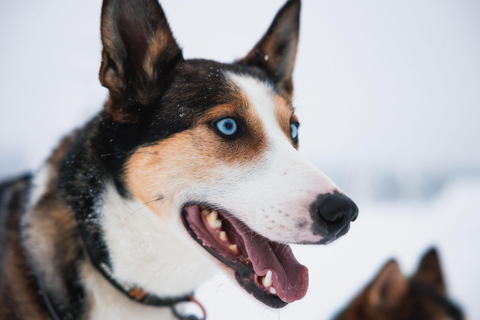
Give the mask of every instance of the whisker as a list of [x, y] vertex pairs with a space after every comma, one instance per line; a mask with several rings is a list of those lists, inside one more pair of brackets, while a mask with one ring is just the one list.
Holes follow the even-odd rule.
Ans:
[[121, 152], [117, 152], [104, 154], [99, 155], [102, 157], [113, 155], [125, 154], [127, 152], [125, 151]]
[[159, 198], [149, 201], [145, 203], [139, 208], [128, 215], [125, 219], [127, 219], [129, 218], [134, 214], [145, 208], [148, 204], [158, 201], [163, 200], [164, 198], [163, 194], [162, 196], [159, 197]]

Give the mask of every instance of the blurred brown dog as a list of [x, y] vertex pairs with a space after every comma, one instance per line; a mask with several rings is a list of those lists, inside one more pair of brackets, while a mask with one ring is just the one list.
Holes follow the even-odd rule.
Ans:
[[423, 257], [416, 272], [409, 278], [405, 277], [401, 272], [397, 261], [393, 259], [387, 262], [371, 283], [366, 286], [350, 303], [347, 307], [334, 317], [334, 320], [432, 320], [464, 320], [462, 310], [447, 297], [446, 287], [437, 251], [431, 248]]

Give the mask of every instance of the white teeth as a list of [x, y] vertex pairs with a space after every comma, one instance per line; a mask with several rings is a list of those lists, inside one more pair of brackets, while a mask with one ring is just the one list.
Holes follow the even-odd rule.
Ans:
[[270, 290], [269, 290], [271, 294], [277, 295], [276, 294], [276, 290], [272, 287], [270, 287]]
[[225, 241], [229, 240], [228, 239], [225, 231], [217, 231], [217, 236], [218, 236], [220, 240]]
[[206, 218], [209, 224], [212, 228], [221, 228], [222, 224], [223, 223], [219, 220], [218, 219], [218, 215], [217, 211], [213, 210], [211, 213], [206, 216]]
[[270, 270], [268, 270], [266, 275], [262, 279], [262, 283], [264, 287], [271, 287], [273, 283], [272, 278], [272, 271]]
[[239, 252], [238, 247], [236, 244], [230, 244], [229, 247], [229, 249], [233, 252], [237, 254]]
[[215, 210], [214, 210], [209, 214], [211, 215], [211, 219], [215, 219], [215, 221], [218, 217], [218, 212]]

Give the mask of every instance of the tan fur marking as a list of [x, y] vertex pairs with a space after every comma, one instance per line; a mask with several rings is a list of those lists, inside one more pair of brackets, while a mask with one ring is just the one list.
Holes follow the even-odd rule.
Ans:
[[[266, 140], [260, 120], [254, 108], [250, 106], [246, 102], [236, 105], [220, 105], [212, 109], [199, 119], [193, 128], [176, 134], [151, 146], [140, 148], [130, 158], [126, 166], [126, 182], [133, 193], [153, 210], [161, 215], [169, 211], [172, 206], [176, 196], [182, 195], [185, 190], [189, 190], [195, 184], [214, 184], [222, 174], [222, 168], [242, 168], [246, 166], [250, 166], [261, 159], [266, 145]], [[215, 132], [214, 122], [225, 117], [236, 117], [245, 123], [244, 133], [236, 139], [230, 140], [224, 138]]]
[[111, 116], [113, 121], [121, 123], [130, 122], [138, 120], [138, 116], [136, 117], [131, 115], [126, 112], [125, 112], [128, 108], [129, 107], [125, 105], [123, 106], [119, 104], [115, 104], [112, 100], [112, 96], [110, 95], [107, 100], [105, 104], [105, 109], [110, 116]]
[[35, 272], [45, 272], [42, 276], [44, 282], [55, 295], [60, 297], [67, 296], [66, 288], [63, 285], [63, 276], [58, 270], [58, 266], [67, 265], [78, 259], [81, 254], [81, 248], [79, 240], [77, 237], [77, 221], [74, 215], [61, 197], [61, 194], [58, 189], [58, 168], [61, 161], [70, 147], [76, 136], [76, 133], [73, 134], [63, 139], [59, 146], [48, 160], [48, 166], [54, 169], [49, 171], [49, 179], [46, 183], [47, 185], [45, 193], [41, 196], [28, 213], [24, 217], [25, 221], [24, 230], [22, 231], [23, 243], [30, 253]]
[[120, 58], [115, 49], [116, 45], [118, 48], [118, 43], [112, 43], [120, 40], [115, 35], [117, 32], [111, 19], [110, 19], [107, 14], [102, 18], [101, 33], [102, 41], [104, 47], [102, 53], [102, 61], [99, 76], [101, 84], [116, 94], [120, 94], [125, 88], [125, 84], [122, 80], [124, 72], [122, 64], [116, 64], [117, 71], [115, 71], [108, 67], [109, 57], [115, 61], [119, 61]]
[[155, 62], [159, 57], [161, 52], [163, 52], [168, 45], [175, 42], [175, 41], [171, 33], [167, 30], [156, 30], [152, 36], [148, 38], [148, 48], [146, 51], [146, 56], [144, 60], [143, 67], [146, 73], [150, 80], [154, 80], [156, 77], [154, 68]]
[[291, 123], [299, 122], [297, 118], [294, 114], [294, 110], [292, 106], [282, 97], [278, 95], [275, 95], [275, 116], [278, 123], [280, 127], [295, 148], [298, 148], [298, 144], [295, 144], [291, 137], [291, 131], [290, 127]]
[[31, 284], [36, 282], [30, 270], [25, 251], [25, 247], [21, 242], [21, 236], [19, 232], [21, 223], [22, 208], [21, 204], [25, 203], [26, 199], [26, 194], [24, 191], [27, 186], [24, 181], [19, 181], [10, 187], [11, 192], [8, 201], [12, 201], [11, 197], [17, 197], [20, 193], [20, 199], [14, 202], [15, 207], [11, 213], [3, 221], [8, 228], [3, 230], [8, 231], [3, 235], [5, 241], [0, 249], [2, 253], [0, 260], [2, 267], [0, 271], [0, 310], [0, 319], [19, 319], [34, 320], [32, 319], [46, 320], [50, 318], [46, 312], [41, 308], [42, 302], [41, 298], [36, 291], [36, 286]]
[[[71, 145], [74, 141], [77, 135], [76, 131], [69, 136], [68, 136], [63, 139], [60, 144], [54, 151], [50, 158], [49, 157], [48, 162], [52, 167], [57, 168], [60, 164], [60, 162], [64, 157], [66, 153], [71, 146]], [[56, 170], [52, 170], [51, 174], [52, 178], [49, 185], [49, 188], [54, 188], [55, 186], [54, 184], [56, 181], [58, 174]]]
[[286, 67], [281, 63], [287, 62], [285, 73], [286, 77], [278, 80], [281, 82], [278, 85], [287, 101], [291, 101], [293, 96], [293, 85], [292, 76], [296, 55], [296, 50], [298, 39], [298, 35], [295, 35], [291, 41], [294, 46], [293, 50], [288, 51], [290, 57], [281, 56], [275, 53], [277, 50], [276, 46], [279, 41], [276, 37], [280, 36], [281, 32], [274, 32], [274, 33], [264, 37], [257, 45], [255, 48], [250, 51], [246, 57], [236, 62], [242, 65], [249, 65], [250, 61], [256, 61], [261, 60], [268, 70], [277, 70], [281, 64], [281, 67]]

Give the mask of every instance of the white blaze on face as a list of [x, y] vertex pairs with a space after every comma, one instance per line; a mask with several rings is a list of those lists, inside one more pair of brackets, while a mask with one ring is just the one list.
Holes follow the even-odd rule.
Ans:
[[[192, 128], [178, 133], [153, 145], [142, 147], [131, 156], [126, 166], [125, 178], [132, 193], [161, 218], [177, 220], [186, 203], [202, 203], [222, 209], [239, 219], [256, 232], [273, 241], [285, 243], [318, 242], [322, 236], [313, 233], [310, 207], [319, 195], [331, 193], [338, 189], [332, 181], [303, 157], [294, 147], [290, 134], [290, 118], [293, 112], [291, 106], [267, 84], [251, 77], [227, 73], [226, 77], [236, 89], [234, 94], [239, 94], [235, 103], [215, 106], [201, 117]], [[239, 137], [229, 140], [219, 136], [210, 125], [214, 119], [241, 116], [247, 131]]]
[[325, 175], [304, 158], [300, 154], [293, 146], [290, 139], [279, 123], [278, 111], [280, 99], [275, 99], [276, 93], [266, 84], [251, 77], [228, 74], [229, 79], [245, 94], [249, 103], [260, 119], [261, 125], [267, 139], [261, 160], [256, 162], [253, 170], [243, 172], [232, 172], [232, 180], [226, 178], [225, 185], [230, 185], [225, 191], [216, 193], [217, 199], [209, 199], [227, 210], [245, 223], [256, 232], [272, 240], [279, 242], [302, 242], [319, 241], [321, 236], [313, 234], [312, 229], [313, 222], [309, 210], [311, 203], [321, 194], [331, 193], [339, 188]]

